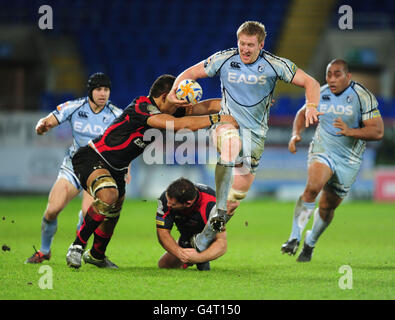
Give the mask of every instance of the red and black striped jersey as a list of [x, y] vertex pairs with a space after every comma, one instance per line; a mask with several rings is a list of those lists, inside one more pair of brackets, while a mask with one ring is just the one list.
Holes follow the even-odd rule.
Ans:
[[[151, 128], [147, 123], [148, 117], [161, 113], [154, 100], [144, 95], [133, 100], [130, 105], [126, 108], [121, 115], [112, 122], [102, 135], [90, 141], [89, 144], [107, 163], [111, 167], [116, 170], [126, 170], [131, 161], [143, 153], [146, 146], [154, 141], [154, 137], [148, 140], [144, 139], [144, 133]], [[179, 117], [185, 115], [185, 108], [178, 108], [175, 116]]]
[[200, 184], [196, 184], [198, 191], [198, 196], [193, 205], [185, 210], [175, 210], [168, 208], [167, 203], [166, 192], [163, 192], [158, 201], [158, 206], [156, 216], [156, 227], [166, 229], [172, 230], [174, 223], [183, 237], [188, 239], [193, 235], [201, 232], [209, 219], [210, 213], [216, 203], [215, 191], [207, 185]]

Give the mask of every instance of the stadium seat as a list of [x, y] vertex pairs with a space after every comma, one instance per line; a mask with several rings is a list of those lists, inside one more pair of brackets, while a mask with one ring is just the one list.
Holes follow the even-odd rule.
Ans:
[[[259, 20], [266, 24], [269, 35], [264, 48], [269, 51], [274, 48], [283, 17], [289, 1], [266, 0], [263, 7], [261, 0], [253, 0], [248, 7], [241, 1], [208, 1], [209, 5], [199, 2], [186, 2], [181, 0], [163, 1], [134, 1], [76, 0], [72, 1], [62, 0], [32, 0], [27, 7], [25, 0], [14, 0], [3, 6], [1, 16], [6, 22], [36, 24], [37, 7], [48, 3], [53, 9], [55, 25], [52, 35], [67, 35], [75, 37], [78, 45], [87, 75], [99, 71], [107, 72], [117, 85], [128, 92], [124, 93], [120, 90], [113, 90], [112, 96], [114, 100], [126, 101], [131, 94], [126, 88], [134, 87], [139, 92], [146, 91], [153, 79], [162, 73], [177, 73], [216, 52], [237, 45], [235, 34], [237, 25], [246, 20]], [[218, 82], [212, 80], [205, 90], [205, 97], [219, 96]], [[139, 66], [133, 66], [130, 62], [146, 65], [142, 70]], [[187, 16], [179, 12], [188, 12]], [[217, 18], [221, 11], [221, 19]], [[116, 69], [115, 64], [121, 67]]]

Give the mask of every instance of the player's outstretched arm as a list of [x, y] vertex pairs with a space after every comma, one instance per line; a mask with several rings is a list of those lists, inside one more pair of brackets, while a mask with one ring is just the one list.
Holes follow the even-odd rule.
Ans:
[[181, 81], [187, 79], [191, 79], [196, 80], [200, 78], [205, 78], [208, 76], [204, 69], [204, 62], [202, 61], [187, 69], [178, 75], [178, 76], [175, 81], [171, 90], [168, 95], [168, 100], [172, 103], [176, 105], [181, 106], [189, 105], [188, 101], [183, 100], [179, 100], [176, 96], [176, 90], [178, 86]]
[[47, 116], [48, 117], [42, 118], [38, 121], [36, 125], [35, 130], [38, 135], [42, 135], [49, 131], [51, 129], [59, 124], [55, 116], [51, 113]]
[[159, 114], [150, 117], [147, 121], [148, 125], [154, 128], [163, 129], [172, 129], [176, 131], [183, 129], [188, 129], [194, 131], [201, 129], [206, 128], [218, 122], [226, 122], [231, 124], [237, 128], [238, 126], [237, 122], [232, 116], [228, 115], [220, 115], [216, 114], [200, 116], [188, 116], [177, 118], [171, 115], [167, 114]]
[[213, 98], [215, 99], [210, 99], [204, 100], [192, 106], [190, 115], [206, 115], [210, 114], [219, 113], [221, 109], [221, 99], [219, 98]]
[[304, 106], [300, 108], [296, 115], [293, 123], [292, 134], [288, 144], [288, 150], [292, 153], [296, 153], [297, 149], [296, 147], [296, 143], [300, 142], [302, 140], [301, 135], [302, 132], [305, 128], [305, 119], [306, 107]]
[[292, 83], [300, 87], [305, 88], [306, 102], [306, 109], [305, 126], [308, 127], [308, 126], [318, 122], [318, 116], [323, 114], [317, 110], [320, 98], [320, 85], [317, 80], [305, 73], [302, 69], [298, 69], [295, 74], [294, 79], [293, 77]]

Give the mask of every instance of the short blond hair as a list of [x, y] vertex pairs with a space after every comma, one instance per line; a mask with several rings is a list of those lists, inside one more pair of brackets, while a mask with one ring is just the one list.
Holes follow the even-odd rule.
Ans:
[[239, 35], [243, 33], [244, 34], [249, 36], [256, 35], [259, 43], [263, 42], [265, 39], [267, 34], [265, 28], [265, 26], [261, 23], [257, 21], [246, 21], [238, 28], [237, 33], [237, 38], [239, 38]]

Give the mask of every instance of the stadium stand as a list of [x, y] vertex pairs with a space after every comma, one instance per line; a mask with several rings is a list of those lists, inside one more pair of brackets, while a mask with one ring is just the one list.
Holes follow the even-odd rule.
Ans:
[[[84, 77], [99, 70], [109, 74], [113, 82], [112, 100], [120, 106], [125, 107], [135, 95], [145, 94], [152, 80], [158, 75], [164, 73], [177, 74], [186, 67], [200, 61], [216, 51], [236, 46], [235, 33], [237, 26], [245, 20], [258, 20], [265, 23], [268, 34], [265, 49], [278, 55], [285, 18], [292, 16], [292, 8], [306, 8], [311, 0], [288, 1], [267, 0], [263, 4], [261, 0], [252, 0], [247, 5], [241, 1], [213, 1], [207, 0], [187, 2], [181, 0], [163, 1], [157, 0], [135, 1], [75, 0], [71, 1], [61, 0], [32, 0], [27, 2], [23, 0], [0, 1], [2, 8], [0, 15], [1, 24], [29, 24], [37, 28], [38, 13], [36, 8], [45, 4], [52, 6], [54, 18], [54, 29], [46, 33], [50, 37], [68, 36], [74, 39], [79, 53]], [[395, 16], [387, 13], [395, 13], [395, 2], [390, 0], [364, 1], [353, 0], [345, 1], [333, 1], [332, 7], [327, 6], [325, 10], [331, 10], [329, 27], [336, 27], [338, 18], [337, 8], [343, 4], [348, 4], [357, 12], [354, 18], [354, 26], [362, 29], [381, 28], [395, 28]], [[278, 101], [272, 111], [273, 116], [293, 113], [301, 99], [278, 89], [281, 95], [277, 97]], [[42, 96], [41, 109], [47, 110], [55, 103], [74, 94], [68, 90], [64, 92], [46, 90]], [[205, 98], [216, 97], [220, 95], [218, 82], [202, 80]], [[384, 114], [395, 117], [395, 99], [382, 98]], [[317, 13], [325, 17], [321, 11]]]

